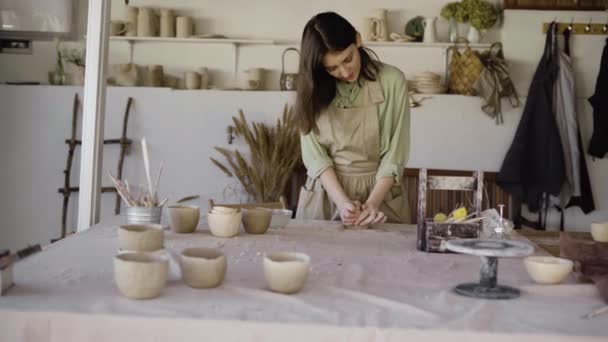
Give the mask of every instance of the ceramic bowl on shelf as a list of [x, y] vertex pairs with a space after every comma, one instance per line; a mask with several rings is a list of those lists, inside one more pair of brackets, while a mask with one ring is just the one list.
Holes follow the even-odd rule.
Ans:
[[288, 252], [276, 252], [265, 256], [264, 261], [264, 272], [267, 285], [271, 291], [287, 294], [292, 294], [300, 291], [305, 284], [308, 275], [310, 264], [310, 257], [304, 253]]
[[148, 253], [135, 252], [133, 253], [122, 253], [114, 257], [114, 269], [115, 283], [122, 294], [127, 297], [133, 299], [149, 299], [158, 297], [166, 286], [169, 269], [169, 263], [167, 258], [156, 254]]
[[143, 252], [149, 252], [158, 250], [163, 248], [164, 236], [163, 226], [159, 224], [128, 224], [119, 226], [118, 231], [119, 248], [125, 250]]
[[556, 284], [560, 283], [572, 272], [573, 266], [573, 262], [570, 260], [562, 258], [545, 256], [529, 256], [524, 259], [524, 264], [527, 271], [531, 278], [536, 282], [540, 284]]

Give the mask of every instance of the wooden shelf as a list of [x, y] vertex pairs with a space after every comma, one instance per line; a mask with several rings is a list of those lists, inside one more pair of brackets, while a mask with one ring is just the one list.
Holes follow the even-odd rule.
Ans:
[[[147, 42], [168, 43], [191, 43], [214, 44], [249, 45], [300, 45], [300, 40], [285, 40], [259, 39], [207, 38], [176, 38], [154, 37], [137, 37], [111, 36], [110, 41], [121, 41], [131, 43]], [[454, 45], [453, 43], [445, 42], [431, 43], [409, 42], [402, 42], [388, 41], [384, 42], [374, 41], [366, 41], [362, 43], [367, 46], [388, 47], [424, 48], [440, 48], [444, 49]], [[468, 45], [473, 48], [488, 48], [492, 45], [489, 43], [477, 43]]]
[[139, 42], [158, 42], [181, 43], [193, 43], [216, 44], [240, 44], [244, 45], [248, 44], [253, 45], [270, 45], [275, 44], [273, 40], [240, 39], [208, 38], [194, 38], [150, 37], [137, 37], [115, 36], [111, 36], [110, 39], [112, 41], [123, 41], [132, 43]]

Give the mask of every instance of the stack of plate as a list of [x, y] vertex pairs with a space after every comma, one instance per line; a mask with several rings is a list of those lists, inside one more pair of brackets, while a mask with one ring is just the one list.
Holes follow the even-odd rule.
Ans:
[[429, 71], [424, 72], [420, 73], [415, 76], [415, 88], [418, 93], [427, 94], [438, 94], [445, 93], [446, 90], [444, 85], [442, 84], [440, 75]]

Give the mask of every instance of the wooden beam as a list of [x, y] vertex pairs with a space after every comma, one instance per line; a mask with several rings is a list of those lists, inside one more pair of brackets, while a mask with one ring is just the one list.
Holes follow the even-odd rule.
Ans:
[[79, 232], [87, 229], [99, 221], [102, 155], [106, 93], [105, 94], [109, 30], [110, 10], [111, 0], [89, 0], [88, 5], [87, 38], [86, 47], [86, 62], [83, 109], [82, 143], [79, 202], [77, 231]]

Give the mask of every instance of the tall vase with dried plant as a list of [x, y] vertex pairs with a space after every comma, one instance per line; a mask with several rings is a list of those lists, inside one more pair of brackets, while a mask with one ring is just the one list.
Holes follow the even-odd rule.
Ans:
[[290, 107], [285, 105], [282, 117], [278, 119], [275, 126], [270, 126], [263, 123], [253, 122], [249, 125], [242, 110], [239, 112], [239, 117], [233, 117], [233, 121], [236, 137], [245, 140], [249, 150], [249, 161], [247, 161], [242, 153], [237, 150], [232, 151], [222, 147], [214, 147], [225, 159], [225, 164], [214, 158], [210, 158], [213, 163], [228, 176], [237, 178], [247, 193], [257, 201], [262, 202], [277, 201], [284, 192], [287, 184], [295, 168], [302, 163], [300, 145], [299, 130], [295, 122], [295, 118]]

